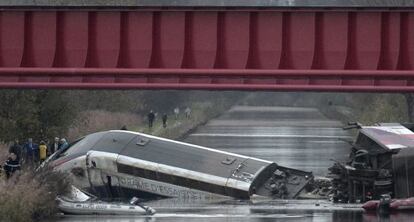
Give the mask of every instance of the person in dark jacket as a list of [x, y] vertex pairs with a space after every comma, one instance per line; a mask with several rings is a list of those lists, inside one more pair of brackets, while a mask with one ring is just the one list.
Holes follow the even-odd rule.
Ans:
[[6, 174], [6, 177], [9, 178], [15, 173], [13, 172], [19, 171], [21, 168], [19, 160], [17, 159], [17, 155], [14, 153], [10, 153], [9, 157], [5, 163], [3, 167], [4, 170]]
[[13, 153], [17, 156], [17, 160], [20, 162], [21, 161], [22, 153], [22, 148], [20, 144], [19, 145], [19, 140], [17, 139], [15, 139], [13, 143], [9, 148], [9, 154]]
[[57, 137], [55, 137], [53, 142], [49, 144], [48, 149], [48, 156], [52, 155], [54, 153], [58, 150], [59, 150], [60, 146], [59, 142], [59, 138]]
[[154, 120], [155, 120], [155, 115], [153, 111], [154, 110], [151, 110], [147, 117], [148, 117], [148, 124], [149, 128], [152, 128]]
[[23, 148], [23, 152], [25, 153], [25, 159], [26, 163], [31, 164], [32, 164], [38, 161], [39, 152], [39, 148], [37, 144], [33, 142], [32, 138], [29, 138], [27, 143], [25, 144]]
[[167, 126], [167, 119], [168, 117], [166, 113], [164, 113], [162, 117], [163, 127], [166, 128]]

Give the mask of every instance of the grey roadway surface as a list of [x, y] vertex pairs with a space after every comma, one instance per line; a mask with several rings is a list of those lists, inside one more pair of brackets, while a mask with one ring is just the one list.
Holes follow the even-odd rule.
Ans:
[[[327, 172], [326, 168], [332, 164], [329, 158], [346, 159], [349, 147], [341, 140], [349, 138], [348, 134], [341, 129], [341, 122], [327, 119], [317, 109], [309, 108], [267, 107], [246, 107], [239, 106], [233, 108], [221, 116], [208, 122], [205, 126], [200, 127], [185, 139], [185, 141], [246, 155], [272, 160], [282, 165], [313, 171], [319, 175], [323, 175]], [[224, 222], [253, 221], [257, 222], [278, 221], [311, 222], [338, 222], [361, 221], [368, 222], [381, 221], [409, 222], [414, 218], [414, 214], [409, 212], [394, 214], [388, 217], [381, 217], [375, 214], [367, 214], [357, 205], [333, 205], [330, 201], [316, 200], [271, 200], [255, 199], [248, 201], [231, 200], [213, 201], [168, 199], [147, 202], [146, 204], [157, 210], [157, 214], [150, 217], [141, 216], [134, 217], [112, 216], [71, 216], [58, 219], [59, 222], [84, 222], [88, 221], [99, 222], [168, 222], [177, 221]]]

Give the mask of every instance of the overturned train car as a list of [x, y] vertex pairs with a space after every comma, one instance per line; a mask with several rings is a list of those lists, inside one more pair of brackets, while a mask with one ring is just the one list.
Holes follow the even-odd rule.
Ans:
[[313, 178], [312, 173], [279, 166], [276, 163], [199, 146], [129, 131], [114, 130], [91, 134], [75, 142], [69, 147], [54, 154], [47, 162], [56, 169], [70, 174], [76, 187], [89, 192], [100, 197], [109, 198], [129, 198], [135, 196], [146, 198], [161, 197], [206, 198], [218, 198], [223, 197], [246, 198], [256, 195], [274, 198], [296, 198], [305, 187]]
[[345, 202], [367, 201], [373, 199], [379, 199], [382, 194], [389, 194], [394, 198], [406, 198], [414, 196], [414, 176], [413, 172], [414, 166], [414, 132], [412, 131], [414, 125], [410, 124], [388, 123], [380, 123], [374, 126], [362, 126], [358, 125], [359, 130], [355, 141], [352, 145], [352, 150], [348, 163], [335, 163], [330, 169], [330, 176], [332, 179], [334, 195], [334, 201]]

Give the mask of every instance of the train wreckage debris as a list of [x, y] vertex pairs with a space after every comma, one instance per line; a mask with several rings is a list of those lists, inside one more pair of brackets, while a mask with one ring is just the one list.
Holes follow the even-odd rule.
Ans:
[[332, 180], [332, 190], [334, 202], [352, 203], [359, 202], [364, 202], [372, 200], [378, 200], [385, 195], [389, 195], [392, 198], [406, 198], [414, 196], [414, 178], [410, 172], [413, 172], [414, 166], [414, 141], [413, 124], [382, 123], [372, 126], [363, 126], [358, 123], [354, 123], [347, 129], [354, 128], [359, 129], [356, 139], [352, 144], [352, 149], [349, 159], [346, 163], [335, 162], [333, 166], [329, 168], [330, 174], [328, 175]]

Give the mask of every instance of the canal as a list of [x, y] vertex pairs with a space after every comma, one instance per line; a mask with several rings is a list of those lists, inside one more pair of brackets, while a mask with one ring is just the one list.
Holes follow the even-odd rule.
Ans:
[[[208, 122], [183, 139], [186, 142], [273, 161], [280, 165], [313, 172], [317, 176], [325, 176], [333, 159], [341, 161], [346, 160], [350, 147], [346, 141], [352, 139], [347, 131], [343, 131], [341, 122], [326, 118], [317, 108], [287, 107], [239, 106], [235, 106], [222, 115]], [[322, 200], [266, 200], [258, 198], [247, 201], [233, 200], [218, 200], [212, 201], [190, 200], [168, 199], [152, 201], [145, 203], [158, 211], [156, 215], [149, 217], [99, 216], [64, 216], [56, 221], [63, 222], [84, 222], [88, 221], [105, 222], [143, 222], [198, 221], [202, 222], [257, 221], [332, 222], [365, 221], [369, 222], [380, 221], [412, 221], [414, 214], [410, 213], [398, 213], [386, 217], [367, 213], [352, 205], [335, 205], [328, 201]]]

